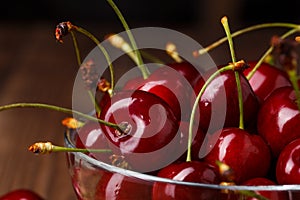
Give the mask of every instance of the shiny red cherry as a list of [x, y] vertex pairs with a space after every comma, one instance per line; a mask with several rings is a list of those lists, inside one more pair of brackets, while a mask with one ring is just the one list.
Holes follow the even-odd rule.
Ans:
[[145, 80], [141, 86], [136, 89], [149, 92], [156, 95], [161, 98], [170, 106], [178, 120], [183, 119], [188, 119], [191, 110], [191, 106], [189, 102], [193, 96], [193, 92], [192, 87], [186, 79], [178, 72], [170, 67], [166, 66], [162, 66], [153, 71], [147, 80]]
[[[91, 149], [109, 149], [109, 145], [106, 137], [101, 128], [99, 123], [94, 121], [88, 121], [77, 131], [76, 140], [76, 147], [80, 148]], [[98, 153], [90, 152], [89, 155], [103, 162], [110, 163], [110, 159], [109, 157], [113, 154], [109, 152]]]
[[111, 147], [115, 154], [120, 154], [125, 156], [125, 160], [129, 163], [130, 167], [134, 170], [142, 172], [148, 172], [157, 170], [165, 166], [179, 157], [176, 153], [176, 148], [178, 147], [180, 139], [180, 134], [177, 134], [179, 123], [173, 112], [167, 103], [157, 96], [151, 93], [139, 90], [134, 91], [125, 91], [117, 92], [107, 104], [102, 109], [100, 118], [105, 121], [113, 123], [123, 127], [123, 131], [118, 131], [114, 128], [101, 124], [101, 127], [108, 139]]
[[186, 78], [186, 79], [190, 84], [193, 87], [201, 75], [201, 71], [200, 71], [194, 67], [191, 63], [187, 62], [183, 62], [179, 63], [171, 63], [166, 65], [174, 69], [179, 72], [182, 76]]
[[[262, 103], [275, 89], [286, 86], [291, 86], [291, 84], [285, 72], [277, 68], [266, 63], [262, 63], [249, 81], [250, 84], [254, 92]], [[252, 62], [248, 62], [248, 63], [250, 67], [246, 69], [243, 73], [247, 76], [257, 63], [256, 61], [250, 61]]]
[[[256, 191], [254, 192], [268, 199], [277, 200], [289, 200], [287, 192], [281, 191], [268, 191], [264, 190], [266, 191]], [[250, 179], [241, 184], [243, 185], [250, 186], [265, 186], [276, 185], [276, 183], [275, 182], [263, 177], [258, 177], [256, 178]], [[249, 200], [256, 200], [258, 199], [254, 197], [250, 197], [246, 199]]]
[[[200, 160], [199, 156], [199, 152], [201, 148], [205, 135], [203, 131], [195, 126], [194, 125], [192, 139], [191, 155], [191, 159], [195, 161]], [[180, 141], [180, 147], [178, 147], [179, 151], [184, 152], [184, 153], [180, 158], [181, 161], [186, 161], [187, 156], [187, 152], [189, 133], [189, 122], [183, 121], [181, 121], [179, 129], [180, 129], [180, 136], [181, 134]]]
[[[201, 97], [200, 102], [199, 100], [200, 126], [204, 132], [209, 131], [211, 133], [224, 127], [238, 127], [239, 123], [239, 112], [238, 94], [236, 81], [234, 71], [227, 71], [222, 73], [218, 76], [210, 83]], [[251, 87], [248, 81], [241, 72], [240, 77], [243, 99], [244, 114], [244, 118], [245, 126], [252, 124], [256, 121], [256, 116], [259, 108], [259, 104], [258, 100]], [[202, 77], [204, 78], [199, 79], [194, 88], [196, 94], [198, 94], [203, 86], [208, 77], [214, 72], [210, 70]]]
[[[251, 178], [259, 177], [263, 177], [267, 175], [270, 165], [271, 160], [271, 156], [269, 148], [262, 138], [257, 135], [252, 135], [244, 130], [237, 128], [225, 128], [214, 133], [212, 139], [212, 143], [208, 144], [207, 148], [208, 154], [204, 157], [204, 161], [208, 163], [217, 167], [216, 161], [220, 161], [230, 166], [234, 173], [234, 182], [239, 184]], [[213, 141], [213, 137], [215, 137], [216, 141]]]
[[[220, 183], [219, 182], [218, 176], [214, 168], [203, 162], [193, 161], [189, 162], [184, 162], [180, 163], [172, 164], [160, 170], [157, 176], [160, 177], [174, 180], [195, 183], [216, 184]], [[183, 200], [181, 199], [189, 200], [200, 199], [198, 200], [211, 199], [220, 199], [220, 194], [219, 190], [215, 190], [202, 187], [194, 187], [190, 185], [170, 184], [172, 183], [155, 182], [153, 186], [153, 200], [162, 200], [160, 199], [169, 200]]]
[[277, 180], [279, 184], [300, 184], [300, 138], [293, 141], [286, 146], [284, 148], [281, 152], [278, 158], [276, 168], [276, 174]]
[[152, 194], [152, 182], [134, 178], [129, 176], [125, 176], [121, 174], [117, 173], [113, 173], [105, 172], [98, 182], [95, 194], [95, 199], [120, 200], [151, 200]]
[[17, 189], [12, 191], [0, 197], [0, 200], [43, 200], [43, 198], [35, 192], [31, 190], [27, 189]]
[[258, 117], [258, 122], [257, 126], [258, 132], [265, 140], [270, 146], [274, 157], [278, 157], [279, 154], [286, 145], [295, 139], [300, 137], [300, 113], [297, 106], [295, 93], [292, 87], [283, 87], [274, 91], [266, 100], [262, 105], [259, 112]]

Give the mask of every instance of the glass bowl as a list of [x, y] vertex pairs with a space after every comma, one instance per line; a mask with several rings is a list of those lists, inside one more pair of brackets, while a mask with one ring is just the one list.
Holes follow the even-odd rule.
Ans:
[[[263, 186], [248, 186], [205, 184], [177, 181], [171, 180], [120, 168], [95, 159], [83, 153], [77, 152], [67, 152], [67, 162], [74, 190], [79, 200], [88, 200], [105, 199], [109, 200], [116, 199], [125, 200], [123, 199], [136, 200], [150, 200], [154, 199], [152, 196], [153, 185], [157, 184], [165, 186], [163, 191], [170, 194], [170, 199], [175, 190], [180, 189], [183, 193], [184, 199], [216, 200], [220, 199], [225, 200], [238, 199], [236, 200], [245, 199], [264, 199], [293, 200], [300, 199], [300, 185], [285, 185]], [[77, 134], [75, 130], [68, 129], [65, 133], [65, 147], [75, 147], [75, 139]], [[262, 195], [268, 193], [268, 198], [263, 198], [262, 196], [252, 197], [258, 194]], [[179, 200], [183, 198], [175, 198]], [[188, 194], [194, 194], [189, 196]]]

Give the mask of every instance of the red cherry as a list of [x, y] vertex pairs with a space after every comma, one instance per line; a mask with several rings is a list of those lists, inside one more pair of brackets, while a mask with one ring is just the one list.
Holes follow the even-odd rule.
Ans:
[[146, 91], [156, 95], [161, 98], [170, 106], [178, 120], [183, 119], [188, 119], [191, 110], [191, 106], [188, 101], [193, 98], [192, 94], [192, 88], [188, 81], [179, 73], [175, 70], [167, 66], [163, 66], [158, 68], [150, 75], [148, 79], [144, 81], [142, 85], [137, 89], [140, 90]]
[[300, 138], [293, 141], [286, 146], [284, 148], [281, 152], [278, 158], [276, 168], [276, 174], [277, 180], [279, 184], [300, 184]]
[[18, 189], [16, 190], [10, 191], [10, 192], [0, 197], [0, 200], [43, 200], [43, 198], [41, 197], [35, 192], [31, 190], [27, 189]]
[[107, 172], [103, 174], [97, 185], [97, 187], [95, 195], [95, 199], [103, 199], [124, 200], [151, 200], [152, 192], [152, 183], [147, 181], [145, 181], [131, 177], [116, 173], [111, 173]]
[[[191, 160], [200, 160], [199, 156], [199, 152], [203, 142], [205, 135], [203, 131], [199, 128], [198, 131], [195, 126], [193, 129], [194, 131], [192, 143], [191, 156]], [[189, 122], [183, 121], [182, 121], [179, 128], [180, 130], [181, 139], [180, 140], [180, 147], [184, 148], [184, 151], [182, 152], [185, 152], [180, 158], [179, 160], [184, 161], [186, 160], [187, 156], [186, 152], [187, 152], [188, 143], [189, 131]], [[182, 149], [180, 149], [181, 153], [182, 151]]]
[[170, 67], [174, 69], [180, 73], [181, 75], [185, 77], [188, 82], [189, 82], [192, 87], [194, 86], [196, 82], [199, 78], [201, 76], [199, 71], [191, 64], [188, 62], [183, 62], [179, 63], [174, 63], [166, 64]]
[[270, 146], [274, 157], [277, 157], [283, 148], [289, 143], [295, 139], [300, 137], [300, 113], [297, 106], [296, 101], [296, 97], [294, 91], [292, 87], [283, 87], [274, 91], [266, 100], [262, 105], [259, 112], [258, 117], [258, 125], [257, 123], [258, 132], [267, 142]]
[[105, 121], [126, 126], [126, 129], [123, 133], [102, 124], [101, 127], [110, 142], [110, 146], [113, 150], [115, 154], [122, 154], [131, 167], [136, 171], [149, 172], [159, 169], [180, 157], [174, 153], [179, 144], [180, 134], [177, 134], [178, 128], [178, 122], [174, 114], [166, 102], [157, 96], [145, 91], [137, 90], [135, 91], [124, 91], [116, 93], [112, 98], [111, 102], [107, 103], [102, 110], [100, 118]]
[[[271, 157], [269, 148], [262, 138], [257, 135], [252, 135], [244, 130], [237, 128], [225, 128], [221, 130], [214, 133], [212, 138], [217, 137], [216, 143], [208, 144], [207, 150], [209, 151], [206, 157], [204, 157], [205, 162], [210, 164], [216, 166], [216, 161], [220, 161], [230, 166], [234, 173], [234, 182], [238, 184], [251, 178], [258, 177], [263, 177], [267, 175], [270, 165]], [[212, 149], [208, 148], [213, 145]]]
[[[234, 71], [227, 71], [222, 73], [217, 77], [210, 83], [201, 97], [199, 102], [200, 116], [200, 126], [205, 133], [208, 129], [211, 133], [224, 127], [238, 127], [239, 123], [239, 111], [238, 94], [235, 76]], [[242, 89], [244, 112], [244, 118], [245, 126], [252, 124], [256, 119], [257, 111], [258, 113], [259, 104], [258, 100], [251, 87], [248, 81], [243, 74], [240, 74], [241, 85]], [[212, 73], [214, 71], [210, 71], [205, 74], [203, 78], [199, 79], [194, 88], [196, 94], [198, 94], [205, 82]]]
[[[80, 148], [93, 149], [109, 149], [109, 147], [107, 139], [101, 128], [99, 122], [89, 121], [84, 124], [84, 126], [80, 128], [77, 132], [76, 139], [76, 147]], [[94, 158], [103, 162], [110, 163], [110, 159], [108, 158], [113, 154], [111, 153], [91, 153], [90, 151], [89, 155]]]
[[[288, 195], [286, 192], [280, 191], [254, 191], [258, 194], [268, 199], [277, 200], [289, 200]], [[243, 185], [250, 186], [261, 186], [276, 185], [276, 183], [266, 178], [262, 177], [258, 177], [256, 178], [250, 179], [241, 184]], [[249, 200], [257, 200], [257, 198], [252, 197], [251, 199], [250, 197], [246, 199]]]
[[[203, 162], [193, 161], [189, 162], [184, 162], [170, 165], [164, 168], [158, 173], [158, 177], [166, 178], [178, 181], [192, 182], [195, 183], [218, 184], [219, 180], [214, 168]], [[155, 182], [153, 186], [153, 200], [158, 200], [162, 199], [167, 200], [179, 200], [186, 199], [184, 200], [201, 199], [220, 199], [220, 192], [217, 190], [209, 189], [201, 187], [196, 187], [166, 183], [159, 182]]]
[[[250, 84], [254, 92], [262, 103], [275, 89], [286, 86], [291, 86], [291, 84], [285, 72], [277, 68], [266, 63], [262, 63], [249, 81]], [[256, 61], [247, 62], [249, 63], [250, 68], [246, 69], [243, 73], [247, 76], [257, 63]]]

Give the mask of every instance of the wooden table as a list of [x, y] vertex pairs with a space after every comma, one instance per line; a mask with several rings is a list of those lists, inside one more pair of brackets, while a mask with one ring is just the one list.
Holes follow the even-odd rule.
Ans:
[[[0, 29], [0, 105], [18, 102], [36, 102], [52, 104], [72, 108], [72, 90], [74, 78], [77, 72], [77, 65], [73, 47], [70, 37], [66, 39], [63, 45], [57, 43], [54, 39], [54, 23], [38, 23], [26, 24], [2, 23]], [[40, 109], [27, 108], [0, 112], [0, 127], [1, 133], [0, 138], [0, 195], [12, 190], [20, 188], [27, 188], [35, 191], [46, 199], [60, 199], [67, 200], [76, 199], [71, 184], [69, 173], [66, 164], [64, 152], [37, 156], [27, 150], [28, 146], [37, 141], [50, 141], [58, 145], [63, 145], [63, 136], [65, 128], [61, 124], [61, 120], [69, 115], [58, 112]], [[224, 35], [221, 27], [217, 30], [209, 30], [209, 27], [200, 28], [191, 25], [190, 27], [177, 27], [177, 30], [181, 30], [205, 45]], [[237, 44], [239, 57], [246, 55], [252, 59], [256, 58], [264, 51], [268, 42], [263, 36], [259, 38], [264, 42], [260, 43], [258, 38], [254, 44], [245, 38], [240, 40]], [[107, 25], [105, 30], [102, 26], [93, 26], [93, 32], [103, 36], [112, 31], [117, 32], [122, 30], [117, 22], [116, 29]], [[214, 52], [219, 63], [230, 61], [230, 55], [226, 46]], [[83, 49], [94, 46], [89, 41], [80, 37]], [[249, 52], [257, 52], [248, 56]], [[261, 49], [262, 45], [266, 46]]]

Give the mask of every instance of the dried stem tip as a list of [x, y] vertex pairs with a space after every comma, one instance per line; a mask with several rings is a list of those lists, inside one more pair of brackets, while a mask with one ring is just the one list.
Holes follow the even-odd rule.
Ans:
[[42, 154], [51, 153], [53, 149], [53, 146], [51, 142], [39, 142], [37, 143], [36, 143], [32, 145], [28, 148], [28, 150], [36, 154]]
[[75, 26], [68, 21], [66, 22], [62, 22], [57, 25], [55, 31], [55, 37], [58, 42], [63, 43], [62, 37], [66, 36], [71, 30], [75, 28]]
[[241, 61], [238, 61], [234, 63], [229, 63], [232, 64], [234, 67], [234, 71], [240, 71], [241, 72], [250, 67], [244, 60], [239, 60]]

